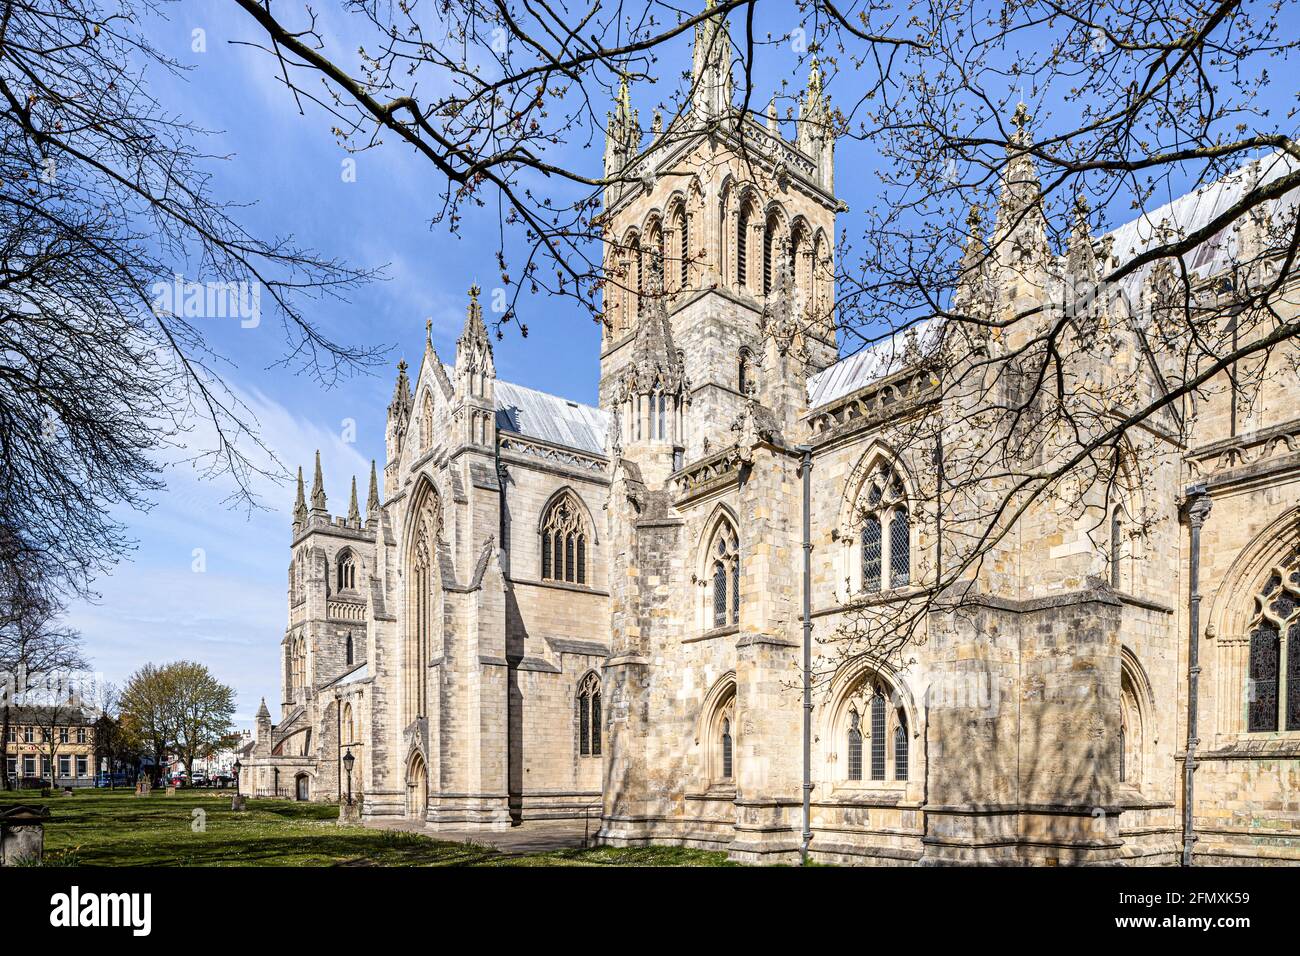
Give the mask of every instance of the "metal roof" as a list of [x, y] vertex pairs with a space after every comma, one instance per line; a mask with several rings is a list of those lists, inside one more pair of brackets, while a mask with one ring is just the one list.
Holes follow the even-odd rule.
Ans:
[[496, 381], [495, 390], [497, 427], [554, 444], [597, 454], [604, 454], [609, 415], [599, 409], [508, 382]]
[[[902, 369], [905, 365], [906, 330], [900, 330], [888, 338], [860, 350], [810, 377], [807, 384], [810, 408], [815, 408], [836, 400], [870, 383]], [[935, 345], [942, 323], [938, 318], [930, 318], [915, 324], [918, 346], [923, 352]]]
[[[1123, 263], [1157, 244], [1162, 222], [1177, 236], [1185, 236], [1201, 228], [1226, 211], [1250, 188], [1246, 165], [1213, 183], [1202, 186], [1119, 227], [1109, 234], [1114, 240], [1113, 255]], [[1232, 224], [1183, 256], [1188, 270], [1204, 278], [1228, 270], [1237, 252], [1237, 233]], [[1284, 153], [1276, 152], [1259, 159], [1259, 184], [1264, 185], [1292, 171], [1297, 162]], [[1137, 315], [1141, 287], [1156, 263], [1148, 263], [1122, 280], [1121, 287], [1132, 310]], [[1292, 190], [1282, 197], [1266, 204], [1267, 211], [1275, 220], [1295, 212], [1299, 190]]]
[[[1179, 236], [1198, 230], [1231, 207], [1248, 188], [1246, 166], [1159, 207], [1112, 231], [1113, 255], [1121, 261], [1129, 260], [1154, 245], [1163, 222]], [[904, 367], [905, 331], [901, 331], [835, 363], [807, 380], [809, 408], [821, 407]], [[1235, 229], [1230, 225], [1184, 256], [1188, 270], [1205, 278], [1227, 269], [1236, 253], [1237, 237]], [[1291, 171], [1296, 161], [1279, 151], [1260, 159], [1259, 183], [1265, 184]], [[1154, 264], [1147, 264], [1125, 278], [1120, 286], [1133, 314], [1137, 314], [1141, 288]], [[1267, 205], [1274, 220], [1294, 214], [1300, 203], [1300, 189], [1295, 189]], [[935, 343], [943, 322], [935, 317], [916, 324], [922, 351]]]

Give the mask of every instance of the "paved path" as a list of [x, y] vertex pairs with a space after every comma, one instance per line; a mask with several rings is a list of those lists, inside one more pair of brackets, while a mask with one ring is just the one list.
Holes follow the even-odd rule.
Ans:
[[[403, 820], [374, 820], [363, 822], [365, 827], [417, 833], [434, 839], [491, 846], [506, 855], [520, 855], [583, 847], [584, 825], [583, 820], [533, 821], [504, 830], [434, 830], [417, 821]], [[588, 833], [593, 836], [600, 822], [593, 819], [590, 823]]]

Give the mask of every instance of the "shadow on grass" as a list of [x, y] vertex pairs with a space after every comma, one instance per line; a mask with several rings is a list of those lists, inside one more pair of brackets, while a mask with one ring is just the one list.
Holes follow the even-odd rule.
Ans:
[[[71, 796], [38, 801], [50, 807], [51, 817], [46, 829], [46, 866], [55, 866], [551, 866], [729, 866], [724, 854], [672, 847], [574, 849], [506, 856], [490, 845], [442, 841], [416, 833], [338, 825], [336, 805], [252, 799], [243, 813], [230, 811], [230, 794], [189, 791], [136, 798], [132, 792], [84, 791]], [[8, 793], [0, 795], [0, 806], [33, 801]]]

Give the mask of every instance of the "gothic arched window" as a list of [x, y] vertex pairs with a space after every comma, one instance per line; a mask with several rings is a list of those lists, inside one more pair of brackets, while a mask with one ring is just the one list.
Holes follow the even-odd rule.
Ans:
[[862, 536], [863, 589], [871, 593], [878, 592], [881, 588], [883, 544], [882, 531], [879, 516], [870, 513], [865, 519]]
[[348, 633], [345, 639], [345, 661], [346, 665], [351, 666], [354, 662], [354, 640], [352, 634]]
[[554, 501], [543, 517], [541, 532], [541, 579], [577, 584], [587, 584], [587, 531], [580, 507], [570, 493], [565, 492]]
[[847, 734], [848, 754], [848, 771], [847, 775], [849, 780], [857, 781], [862, 779], [862, 744], [863, 740], [860, 725], [860, 717], [855, 708], [851, 709]]
[[897, 714], [896, 723], [894, 731], [894, 757], [895, 763], [894, 780], [908, 780], [908, 750], [909, 744], [908, 740], [906, 716], [900, 709]]
[[577, 697], [578, 709], [578, 720], [579, 752], [581, 756], [599, 756], [601, 752], [601, 685], [599, 676], [593, 671], [587, 674], [580, 683]]
[[906, 782], [909, 778], [910, 731], [907, 715], [900, 699], [879, 675], [871, 674], [854, 684], [836, 709], [839, 714], [836, 732], [845, 743], [844, 762], [838, 766], [843, 780], [858, 783], [868, 782], [889, 787], [894, 782]]
[[672, 221], [673, 234], [675, 238], [677, 263], [674, 279], [677, 291], [688, 289], [690, 278], [690, 242], [688, 218], [684, 203], [679, 203], [674, 210]]
[[859, 511], [861, 523], [861, 586], [866, 593], [878, 593], [884, 585], [884, 571], [888, 568], [888, 587], [897, 588], [907, 586], [911, 580], [911, 530], [905, 490], [900, 479], [888, 465], [881, 465], [866, 485]]
[[742, 347], [739, 352], [738, 359], [738, 390], [741, 395], [748, 395], [753, 386], [751, 368], [752, 370], [752, 356], [750, 350], [746, 347]]
[[768, 217], [764, 227], [763, 270], [763, 277], [762, 290], [764, 295], [770, 295], [775, 283], [777, 266], [776, 261], [779, 224], [776, 214], [772, 213]]
[[743, 200], [739, 212], [737, 229], [736, 246], [737, 258], [736, 262], [737, 274], [737, 286], [742, 289], [747, 285], [747, 264], [748, 234], [750, 227], [750, 212], [748, 200]]
[[905, 586], [910, 582], [910, 533], [908, 512], [904, 506], [894, 510], [890, 520], [890, 586], [894, 588]]
[[740, 601], [740, 558], [737, 535], [729, 521], [721, 520], [707, 549], [710, 587], [709, 619], [713, 628], [738, 624]]
[[871, 737], [871, 780], [885, 780], [886, 756], [886, 703], [882, 692], [878, 687], [870, 701]]
[[350, 590], [356, 588], [356, 562], [352, 551], [344, 551], [338, 559], [336, 579], [337, 583], [337, 590]]
[[1121, 583], [1121, 572], [1120, 557], [1122, 534], [1122, 525], [1120, 508], [1116, 506], [1112, 511], [1110, 527], [1110, 568], [1111, 586], [1118, 591]]
[[[1275, 567], [1256, 600], [1256, 613], [1249, 631], [1249, 676], [1247, 714], [1247, 732], [1259, 732], [1300, 730], [1300, 549], [1296, 549], [1279, 565]], [[1281, 692], [1285, 685], [1285, 700]]]
[[718, 682], [706, 698], [702, 713], [699, 741], [702, 745], [703, 771], [708, 786], [730, 786], [734, 777], [734, 737], [736, 730], [736, 689], [733, 675], [727, 675]]
[[433, 560], [441, 526], [440, 500], [431, 486], [426, 486], [420, 507], [414, 513], [415, 529], [409, 566], [408, 597], [409, 614], [405, 629], [404, 652], [404, 701], [407, 721], [427, 714], [428, 665], [432, 632], [436, 625], [434, 599], [435, 570]]

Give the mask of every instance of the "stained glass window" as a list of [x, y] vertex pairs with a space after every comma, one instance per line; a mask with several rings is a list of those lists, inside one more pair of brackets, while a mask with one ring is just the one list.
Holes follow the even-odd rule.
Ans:
[[724, 719], [722, 723], [721, 748], [721, 754], [722, 778], [731, 779], [733, 775], [733, 763], [731, 725], [730, 719]]
[[897, 722], [894, 732], [894, 755], [895, 765], [894, 776], [896, 780], [904, 781], [908, 779], [908, 749], [909, 743], [907, 729], [906, 717], [901, 708], [897, 713]]

